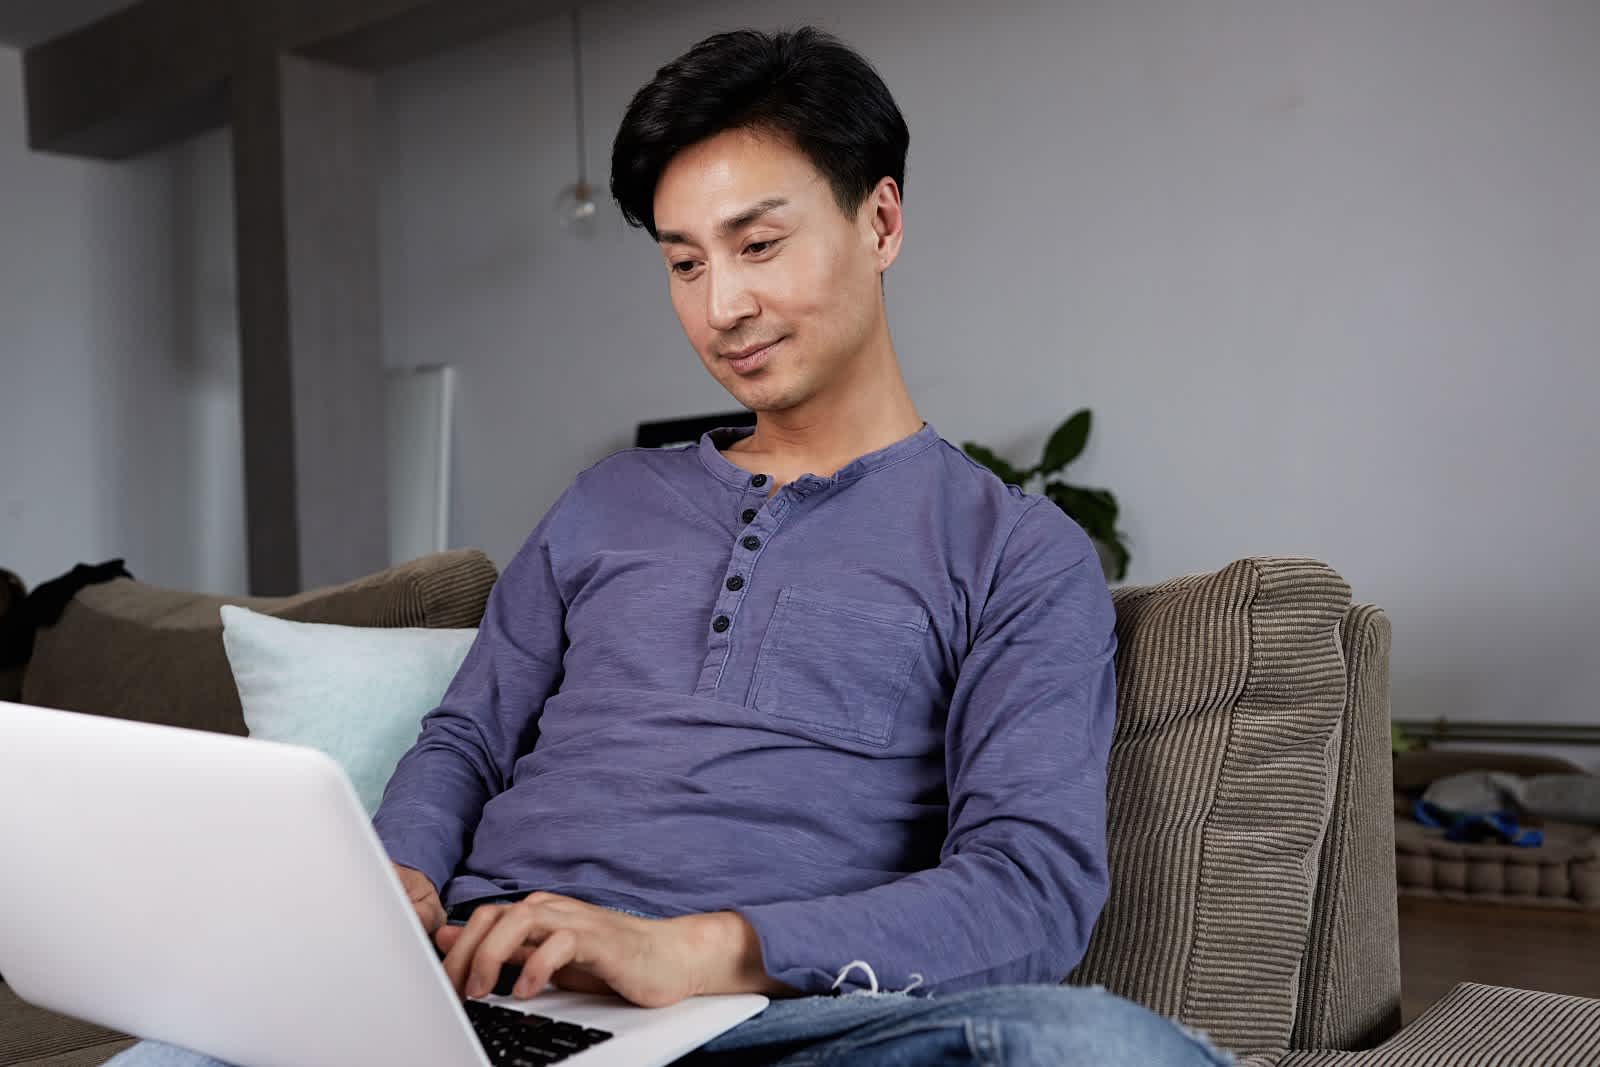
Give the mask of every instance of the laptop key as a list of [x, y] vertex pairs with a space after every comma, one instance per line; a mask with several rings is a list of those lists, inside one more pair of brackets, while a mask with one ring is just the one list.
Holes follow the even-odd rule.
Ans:
[[532, 1013], [526, 1013], [476, 1001], [468, 1001], [468, 1014], [480, 1041], [495, 1067], [540, 1067], [545, 1064], [556, 1063], [613, 1036], [610, 1032], [594, 1029]]

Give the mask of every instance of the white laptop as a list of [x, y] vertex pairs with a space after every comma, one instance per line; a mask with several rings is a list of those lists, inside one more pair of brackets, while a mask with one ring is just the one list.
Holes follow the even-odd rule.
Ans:
[[761, 995], [700, 996], [663, 1009], [644, 1009], [615, 998], [548, 989], [527, 1001], [491, 995], [464, 1005], [452, 988], [345, 774], [332, 759], [313, 749], [0, 702], [0, 973], [23, 1000], [126, 1032], [190, 1048], [242, 1067], [344, 1067], [366, 1063], [475, 1067], [560, 1061], [573, 1067], [657, 1067], [671, 1062], [766, 1007]]

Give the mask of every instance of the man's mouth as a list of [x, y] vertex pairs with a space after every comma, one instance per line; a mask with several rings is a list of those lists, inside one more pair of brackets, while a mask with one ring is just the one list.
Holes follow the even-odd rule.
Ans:
[[724, 354], [724, 358], [736, 373], [743, 374], [751, 373], [766, 364], [774, 349], [780, 345], [785, 338], [780, 339]]

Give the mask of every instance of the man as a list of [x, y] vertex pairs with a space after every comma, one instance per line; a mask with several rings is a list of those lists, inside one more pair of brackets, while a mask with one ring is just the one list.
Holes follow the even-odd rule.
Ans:
[[1104, 771], [1114, 718], [1113, 611], [1092, 543], [1050, 502], [1004, 485], [918, 418], [890, 344], [881, 279], [901, 249], [906, 123], [867, 62], [827, 35], [808, 29], [770, 36], [748, 31], [711, 37], [660, 71], [633, 99], [614, 143], [612, 190], [625, 216], [657, 239], [676, 316], [709, 374], [758, 416], [754, 431], [715, 431], [687, 449], [622, 451], [583, 472], [543, 519], [494, 587], [476, 644], [389, 784], [374, 823], [455, 987], [466, 997], [489, 992], [507, 963], [520, 969], [517, 997], [554, 983], [658, 1007], [700, 993], [761, 992], [776, 998], [768, 1009], [689, 1058], [696, 1063], [759, 1063], [824, 1056], [852, 1063], [1216, 1063], [1222, 1058], [1173, 1024], [1109, 993], [1058, 986], [1080, 957], [1106, 894]]

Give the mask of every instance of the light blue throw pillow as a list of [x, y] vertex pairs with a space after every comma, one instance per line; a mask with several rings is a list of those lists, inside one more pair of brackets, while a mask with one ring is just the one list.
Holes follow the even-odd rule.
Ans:
[[346, 771], [369, 815], [374, 812], [400, 757], [416, 742], [421, 718], [438, 704], [476, 636], [476, 629], [372, 628], [287, 621], [230, 605], [221, 607], [224, 643], [250, 737], [309, 746], [330, 755]]

